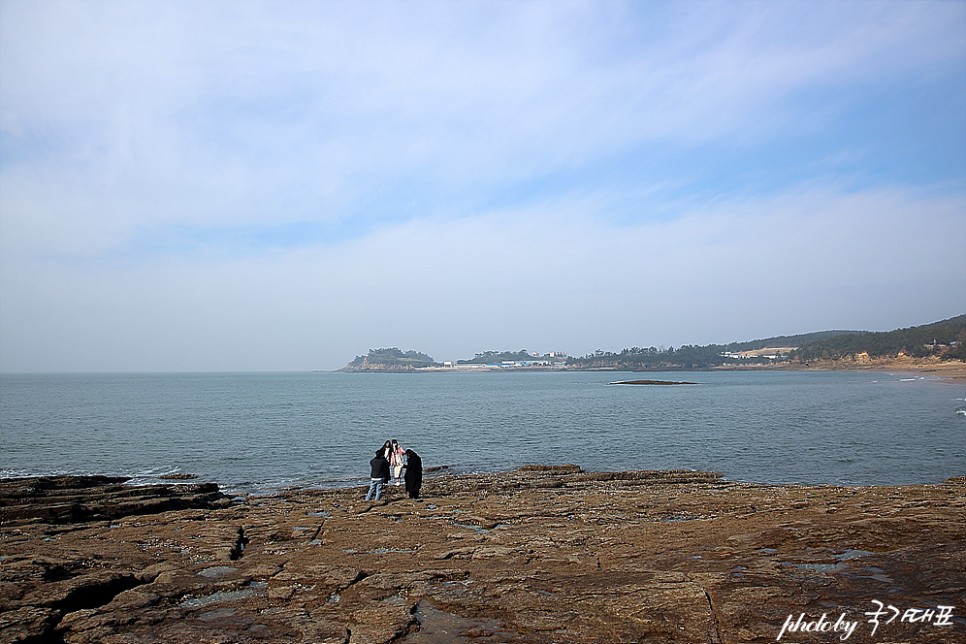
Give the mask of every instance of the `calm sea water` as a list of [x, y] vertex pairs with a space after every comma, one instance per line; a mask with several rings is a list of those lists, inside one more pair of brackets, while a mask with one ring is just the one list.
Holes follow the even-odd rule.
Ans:
[[863, 372], [733, 372], [646, 374], [648, 378], [697, 381], [696, 386], [612, 386], [609, 381], [642, 376], [615, 372], [364, 374], [320, 373], [61, 375], [0, 376], [0, 477], [61, 473], [91, 473], [132, 476], [145, 483], [162, 474], [191, 473], [235, 491], [265, 491], [288, 485], [321, 486], [361, 483], [368, 475], [368, 458], [386, 439], [394, 438], [423, 455], [424, 466], [449, 466], [454, 471], [500, 471], [531, 463], [575, 463], [588, 470], [688, 468], [719, 471], [732, 480], [772, 483], [895, 484], [938, 481], [966, 473], [966, 416], [955, 413], [966, 397], [966, 386], [926, 378]]

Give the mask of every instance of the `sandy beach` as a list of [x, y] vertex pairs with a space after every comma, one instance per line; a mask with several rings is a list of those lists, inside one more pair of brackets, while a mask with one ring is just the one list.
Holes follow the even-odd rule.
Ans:
[[[505, 473], [427, 478], [422, 499], [410, 500], [392, 486], [383, 502], [364, 502], [363, 489], [291, 490], [276, 496], [226, 499], [212, 485], [180, 485], [141, 490], [112, 482], [19, 480], [0, 482], [0, 639], [6, 642], [128, 643], [167, 642], [498, 643], [727, 642], [829, 642], [849, 631], [849, 642], [966, 641], [966, 547], [966, 477], [940, 484], [893, 487], [775, 486], [732, 483], [710, 473], [680, 471], [583, 473], [576, 466], [530, 467]], [[890, 606], [920, 619], [887, 621]], [[877, 627], [868, 614], [885, 609]]]
[[951, 380], [960, 383], [966, 383], [966, 363], [958, 362], [951, 362], [947, 363], [933, 364], [924, 365], [920, 368], [911, 370], [914, 373], [920, 373], [936, 375], [945, 380]]
[[941, 379], [961, 383], [966, 382], [966, 363], [959, 361], [943, 361], [932, 359], [921, 359], [905, 357], [884, 359], [858, 359], [830, 361], [810, 364], [805, 370], [832, 370], [879, 371], [893, 373], [907, 373], [915, 375], [928, 375], [935, 376]]

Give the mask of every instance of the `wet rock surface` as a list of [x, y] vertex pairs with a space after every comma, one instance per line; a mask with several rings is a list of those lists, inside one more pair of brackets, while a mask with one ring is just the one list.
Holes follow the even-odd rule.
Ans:
[[[294, 490], [272, 497], [252, 497], [229, 504], [206, 487], [158, 486], [137, 506], [121, 493], [109, 499], [92, 488], [120, 486], [118, 480], [44, 483], [57, 505], [77, 503], [88, 512], [50, 511], [50, 504], [25, 502], [38, 480], [4, 481], [0, 491], [0, 642], [323, 642], [432, 644], [443, 643], [776, 642], [840, 642], [842, 632], [802, 630], [823, 615], [857, 622], [848, 642], [966, 642], [966, 478], [940, 484], [895, 487], [767, 486], [727, 482], [708, 472], [582, 472], [574, 466], [524, 468], [510, 473], [427, 478], [422, 500], [409, 500], [400, 488], [390, 487], [383, 502], [365, 503], [363, 489]], [[952, 606], [945, 618], [909, 619], [909, 609], [937, 609]], [[184, 505], [152, 506], [149, 497], [171, 500], [174, 493]], [[878, 608], [884, 606], [875, 635], [868, 614]]]

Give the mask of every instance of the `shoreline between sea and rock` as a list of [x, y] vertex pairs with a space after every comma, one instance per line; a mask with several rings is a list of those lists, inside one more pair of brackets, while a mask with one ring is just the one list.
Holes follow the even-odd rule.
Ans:
[[966, 475], [934, 484], [868, 487], [775, 485], [730, 482], [715, 473], [684, 471], [585, 472], [575, 465], [549, 465], [488, 474], [448, 474], [426, 478], [423, 499], [413, 500], [392, 485], [381, 503], [363, 502], [364, 488], [288, 489], [273, 496], [229, 499], [214, 484], [191, 481], [136, 487], [108, 477], [65, 477], [0, 480], [0, 642], [172, 642], [297, 642], [509, 644], [535, 643], [840, 641], [847, 632], [849, 642], [914, 641], [966, 642], [966, 547]]

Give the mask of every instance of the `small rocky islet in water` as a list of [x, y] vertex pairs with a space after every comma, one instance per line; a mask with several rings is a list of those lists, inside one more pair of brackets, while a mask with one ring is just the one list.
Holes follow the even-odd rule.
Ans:
[[607, 383], [611, 385], [695, 385], [699, 383], [684, 381], [670, 381], [647, 379], [640, 379], [636, 380], [632, 380], [616, 381]]

